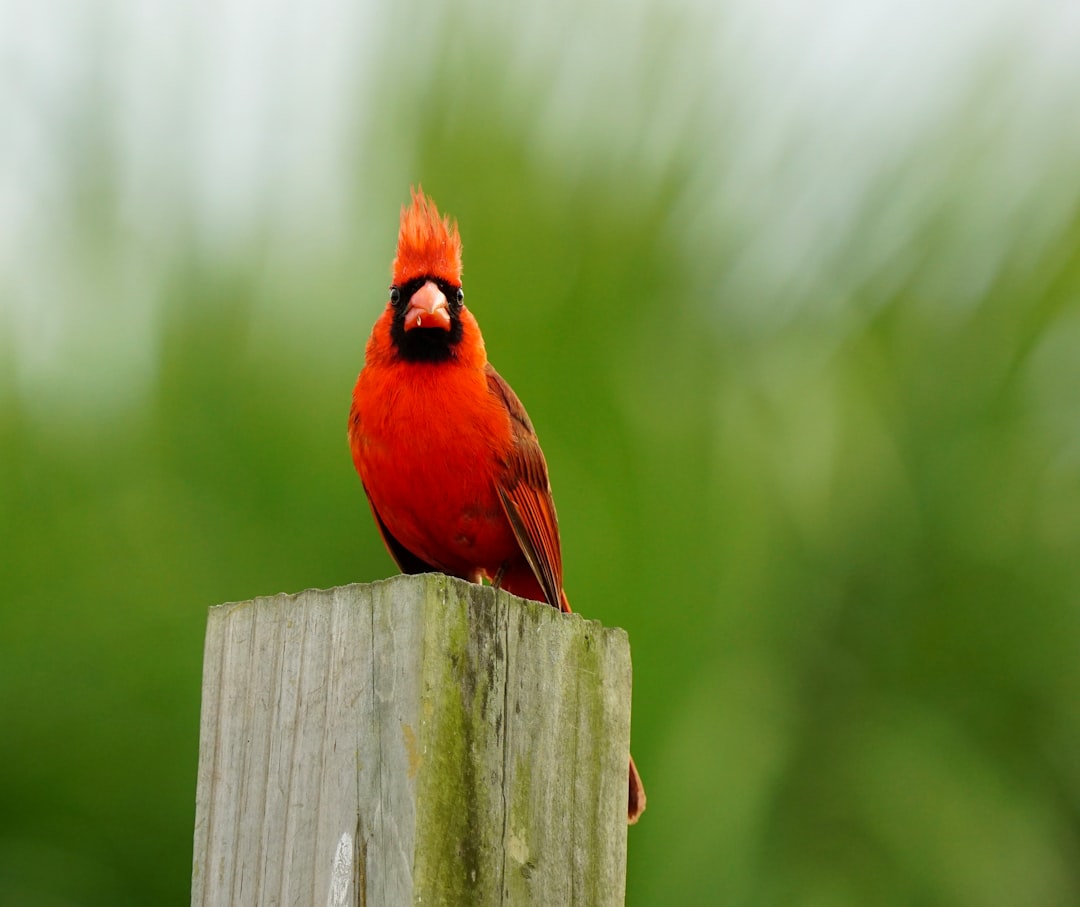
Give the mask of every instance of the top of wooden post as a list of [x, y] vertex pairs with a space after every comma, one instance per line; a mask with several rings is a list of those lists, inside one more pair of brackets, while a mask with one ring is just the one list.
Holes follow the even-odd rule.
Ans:
[[206, 640], [193, 873], [192, 905], [300, 904], [623, 904], [625, 883], [626, 795], [631, 673], [626, 633], [479, 585], [433, 574], [217, 606], [210, 610]]

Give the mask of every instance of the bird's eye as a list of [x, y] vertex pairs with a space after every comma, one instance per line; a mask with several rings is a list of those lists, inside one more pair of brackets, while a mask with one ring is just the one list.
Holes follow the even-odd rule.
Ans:
[[456, 291], [456, 300], [459, 304], [463, 303], [464, 295], [463, 289], [459, 287]]
[[396, 305], [400, 302], [401, 296], [400, 289], [396, 286], [390, 286], [390, 301], [392, 305]]

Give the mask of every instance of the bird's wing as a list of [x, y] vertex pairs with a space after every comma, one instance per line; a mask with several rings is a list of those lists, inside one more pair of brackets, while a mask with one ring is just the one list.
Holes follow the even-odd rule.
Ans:
[[531, 422], [521, 402], [505, 381], [489, 363], [485, 368], [489, 389], [504, 403], [511, 418], [513, 441], [498, 487], [501, 502], [519, 545], [549, 604], [564, 611], [569, 608], [563, 605], [561, 551], [557, 518], [544, 457]]

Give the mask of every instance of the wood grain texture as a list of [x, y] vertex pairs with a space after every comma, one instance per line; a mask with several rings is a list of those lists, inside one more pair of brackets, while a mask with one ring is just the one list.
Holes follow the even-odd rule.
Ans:
[[625, 633], [484, 587], [433, 574], [218, 606], [210, 610], [206, 640], [193, 869], [192, 905], [350, 905], [465, 904], [622, 905], [624, 900], [626, 844], [625, 808], [630, 706], [630, 655]]

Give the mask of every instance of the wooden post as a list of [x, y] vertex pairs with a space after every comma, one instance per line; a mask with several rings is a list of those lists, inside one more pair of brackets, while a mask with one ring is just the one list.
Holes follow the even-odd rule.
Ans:
[[627, 769], [631, 680], [629, 647], [625, 633], [481, 586], [434, 574], [212, 607], [206, 637], [193, 868], [192, 905], [365, 905], [622, 905], [625, 885]]

